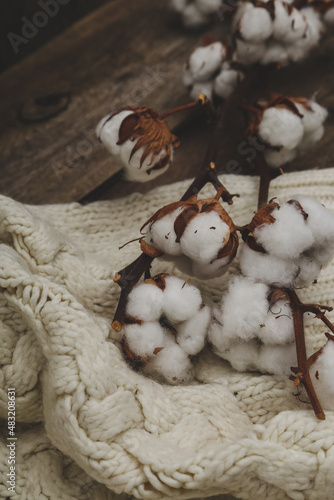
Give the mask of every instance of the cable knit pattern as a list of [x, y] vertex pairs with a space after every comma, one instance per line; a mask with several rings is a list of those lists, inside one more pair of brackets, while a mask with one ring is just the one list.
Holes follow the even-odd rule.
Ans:
[[[7, 419], [7, 387], [16, 388], [18, 471], [16, 493], [9, 493], [5, 486], [7, 469], [6, 433], [2, 434], [0, 444], [0, 498], [36, 500], [40, 498], [61, 499], [92, 498], [96, 500], [122, 498], [125, 493], [149, 500], [194, 498], [229, 493], [243, 499], [260, 500], [328, 500], [334, 497], [334, 412], [326, 411], [326, 421], [317, 421], [303, 393], [299, 394], [288, 379], [254, 373], [238, 373], [207, 349], [200, 355], [196, 367], [196, 380], [187, 386], [165, 386], [131, 370], [124, 360], [119, 343], [119, 335], [110, 328], [120, 291], [113, 281], [114, 274], [138, 255], [140, 246], [136, 242], [119, 250], [120, 245], [138, 236], [140, 226], [160, 207], [180, 198], [190, 183], [185, 181], [173, 185], [161, 187], [145, 195], [135, 194], [120, 200], [97, 202], [84, 206], [74, 203], [66, 205], [26, 206], [5, 197], [0, 197], [0, 318], [1, 322], [0, 417]], [[297, 192], [313, 196], [334, 211], [334, 169], [285, 174], [273, 182], [270, 195], [289, 198]], [[229, 175], [220, 178], [230, 191], [241, 195], [228, 210], [237, 226], [249, 222], [256, 207], [258, 178]], [[298, 293], [302, 300], [333, 305], [334, 264], [322, 272], [317, 284]], [[206, 302], [211, 305], [219, 302], [231, 276], [239, 272], [237, 258], [226, 275], [206, 282], [192, 280], [200, 289]], [[306, 328], [309, 354], [325, 343], [324, 324], [312, 318]], [[153, 265], [153, 272], [169, 272], [182, 276], [172, 262], [159, 259]], [[208, 197], [213, 191], [209, 187], [203, 190], [203, 197]]]

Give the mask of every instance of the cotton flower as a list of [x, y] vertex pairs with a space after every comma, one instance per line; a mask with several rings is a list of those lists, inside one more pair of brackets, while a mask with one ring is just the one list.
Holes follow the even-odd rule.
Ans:
[[284, 65], [291, 61], [298, 61], [304, 59], [313, 47], [317, 45], [324, 31], [324, 26], [320, 18], [320, 14], [312, 6], [299, 10], [289, 2], [277, 0], [252, 3], [244, 1], [239, 4], [234, 15], [232, 25], [233, 34], [235, 39], [237, 60], [243, 64], [248, 65], [258, 62], [265, 64], [276, 63]]
[[267, 102], [259, 102], [254, 110], [255, 117], [249, 128], [248, 133], [257, 136], [260, 142], [265, 145], [264, 156], [269, 167], [278, 168], [294, 159], [300, 150], [310, 147], [322, 137], [324, 133], [324, 128], [323, 124], [328, 114], [326, 109], [321, 106], [313, 100], [299, 97], [297, 98], [275, 95]]
[[145, 223], [141, 230], [147, 227], [147, 231], [141, 242], [141, 250], [151, 256], [155, 257], [164, 254], [183, 257], [189, 262], [190, 273], [200, 278], [209, 279], [222, 274], [226, 271], [229, 264], [235, 256], [238, 248], [238, 239], [235, 227], [231, 219], [218, 201], [214, 199], [204, 200], [197, 200], [196, 196], [186, 201], [173, 203], [162, 208]]
[[243, 67], [237, 62], [233, 60], [233, 54], [229, 52], [224, 44], [218, 41], [214, 41], [204, 46], [196, 48], [190, 56], [188, 61], [183, 70], [183, 82], [185, 86], [189, 88], [190, 96], [196, 100], [199, 93], [204, 93], [210, 100], [215, 95], [225, 99], [231, 94], [238, 84], [244, 77]]
[[151, 108], [132, 107], [128, 106], [117, 111], [103, 118], [98, 125], [96, 131], [98, 137], [112, 155], [117, 157], [124, 166], [127, 180], [143, 182], [150, 180], [164, 173], [168, 168], [173, 158], [173, 151], [179, 144], [178, 138], [170, 132], [166, 122]]
[[[267, 285], [245, 277], [238, 277], [232, 281], [227, 292], [222, 299], [221, 305], [213, 310], [213, 318], [209, 330], [208, 339], [215, 353], [224, 359], [228, 360], [234, 368], [240, 371], [251, 370], [279, 374], [283, 375], [292, 365], [291, 360], [295, 362], [294, 329], [293, 318], [288, 296], [283, 290], [273, 289]], [[287, 354], [289, 359], [288, 364], [286, 358]]]
[[206, 24], [210, 22], [211, 16], [221, 8], [222, 4], [222, 0], [171, 0], [171, 5], [173, 9], [182, 15], [182, 19], [185, 26], [189, 28], [197, 28]]
[[272, 283], [287, 287], [306, 286], [317, 279], [323, 266], [328, 264], [334, 256], [334, 214], [312, 198], [300, 195], [296, 195], [294, 199], [282, 203], [272, 202], [258, 210], [250, 224], [244, 227], [241, 231], [245, 243], [240, 252], [240, 264], [241, 270], [244, 275], [261, 281], [268, 284]]
[[193, 377], [193, 365], [189, 356], [194, 356], [202, 350], [205, 343], [208, 325], [211, 318], [210, 309], [203, 304], [199, 290], [188, 282], [167, 274], [160, 274], [136, 286], [129, 295], [126, 306], [126, 315], [123, 328], [123, 345], [125, 352], [130, 359], [140, 362], [144, 372], [171, 384], [188, 383]]

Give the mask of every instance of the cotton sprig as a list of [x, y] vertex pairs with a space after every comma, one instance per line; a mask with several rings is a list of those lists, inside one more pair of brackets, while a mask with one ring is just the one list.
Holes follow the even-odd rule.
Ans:
[[241, 2], [237, 8], [233, 18], [232, 27], [236, 45], [236, 52], [238, 61], [246, 65], [253, 64], [258, 62], [262, 64], [278, 63], [284, 65], [291, 61], [295, 62], [304, 59], [308, 54], [318, 43], [325, 29], [321, 19], [320, 13], [310, 6], [299, 10], [289, 2], [278, 0], [265, 1], [257, 0]]
[[210, 319], [210, 309], [204, 305], [199, 290], [188, 282], [167, 274], [160, 274], [136, 286], [129, 295], [126, 307], [126, 315], [123, 330], [123, 343], [127, 356], [131, 359], [141, 362], [144, 372], [171, 384], [188, 383], [193, 377], [193, 365], [191, 357], [196, 355], [203, 349]]
[[171, 6], [174, 10], [182, 15], [182, 19], [185, 26], [191, 28], [196, 28], [206, 24], [210, 22], [212, 15], [220, 9], [222, 5], [222, 0], [171, 0]]
[[165, 254], [176, 257], [184, 257], [178, 262], [187, 272], [203, 279], [207, 279], [222, 275], [227, 269], [230, 263], [236, 254], [238, 246], [238, 237], [232, 220], [217, 199], [199, 200], [194, 196], [188, 200], [173, 203], [164, 207], [154, 214], [143, 226], [141, 230], [147, 227], [147, 232], [141, 242], [141, 248], [144, 253], [153, 257]]
[[193, 51], [183, 69], [183, 84], [189, 88], [191, 98], [195, 99], [199, 93], [204, 93], [210, 100], [215, 95], [225, 99], [231, 94], [238, 84], [244, 77], [243, 66], [233, 60], [233, 53], [228, 49], [226, 45], [218, 41], [212, 41], [209, 37], [209, 42], [203, 46], [198, 47]]
[[291, 374], [290, 367], [296, 365], [296, 350], [294, 340], [294, 327], [292, 313], [287, 294], [283, 291], [244, 277], [238, 277], [231, 282], [228, 290], [222, 299], [221, 305], [213, 310], [213, 319], [209, 330], [208, 339], [215, 353], [224, 359], [228, 360], [234, 369], [240, 371], [257, 371], [279, 375], [287, 375]]
[[256, 107], [252, 108], [254, 114], [254, 118], [249, 127], [247, 133], [249, 135], [256, 136], [261, 143], [266, 146], [263, 153], [267, 164], [271, 167], [278, 168], [294, 159], [299, 151], [309, 148], [321, 139], [324, 134], [324, 122], [328, 114], [327, 110], [312, 99], [308, 99], [301, 97], [297, 98], [280, 95], [273, 95], [269, 101], [265, 102], [258, 102]]
[[240, 265], [243, 275], [270, 284], [287, 287], [307, 286], [317, 279], [322, 268], [330, 262], [334, 255], [334, 214], [313, 198], [297, 194], [293, 199], [286, 202], [280, 203], [273, 201], [258, 210], [250, 224], [246, 225], [241, 231], [244, 242], [240, 252]]
[[153, 109], [144, 107], [127, 106], [118, 110], [103, 118], [98, 125], [96, 131], [98, 137], [108, 150], [114, 156], [121, 162], [124, 167], [127, 180], [142, 182], [148, 181], [164, 173], [169, 167], [172, 161], [173, 157], [174, 148], [179, 145], [179, 141], [177, 137], [171, 133], [166, 122]]

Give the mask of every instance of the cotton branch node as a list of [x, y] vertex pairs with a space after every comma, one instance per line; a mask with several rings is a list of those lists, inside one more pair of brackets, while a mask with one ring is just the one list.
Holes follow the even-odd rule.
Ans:
[[[199, 200], [194, 196], [186, 201], [181, 201], [165, 206], [153, 215], [142, 227], [141, 231], [147, 227], [147, 232], [141, 242], [141, 248], [143, 252], [152, 257], [163, 254], [175, 256], [183, 256], [182, 265], [192, 274], [203, 279], [207, 279], [221, 275], [225, 273], [230, 263], [236, 254], [238, 246], [238, 237], [233, 222], [217, 199]], [[222, 191], [218, 191], [219, 198]]]
[[164, 173], [172, 163], [174, 148], [179, 147], [179, 141], [177, 137], [169, 131], [167, 123], [151, 108], [131, 106], [127, 106], [120, 109], [103, 118], [98, 125], [96, 131], [98, 137], [112, 155], [117, 157], [124, 166], [127, 180], [142, 182], [150, 180]]
[[188, 282], [167, 274], [160, 274], [136, 286], [128, 296], [124, 321], [123, 334], [123, 347], [126, 357], [141, 367], [145, 373], [171, 384], [188, 383], [193, 377], [193, 370], [192, 357], [199, 353], [204, 347], [207, 329], [211, 316], [209, 308], [203, 304], [199, 290]]

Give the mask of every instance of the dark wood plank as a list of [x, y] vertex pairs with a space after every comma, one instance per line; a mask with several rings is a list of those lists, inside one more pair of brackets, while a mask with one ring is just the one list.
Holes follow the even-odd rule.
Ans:
[[[182, 64], [196, 40], [196, 35], [185, 34], [166, 18], [165, 4], [157, 4], [149, 0], [125, 3], [120, 0], [114, 0], [83, 19], [51, 42], [0, 76], [0, 91], [3, 101], [0, 123], [1, 172], [0, 191], [19, 200], [36, 203], [55, 202], [65, 202], [80, 199], [112, 175], [119, 168], [96, 140], [94, 130], [99, 120], [117, 106], [134, 103], [151, 106], [162, 111], [189, 100], [182, 86], [180, 74]], [[20, 106], [34, 97], [69, 89], [72, 93], [72, 99], [67, 110], [47, 122], [27, 125], [19, 122], [17, 113]]]

